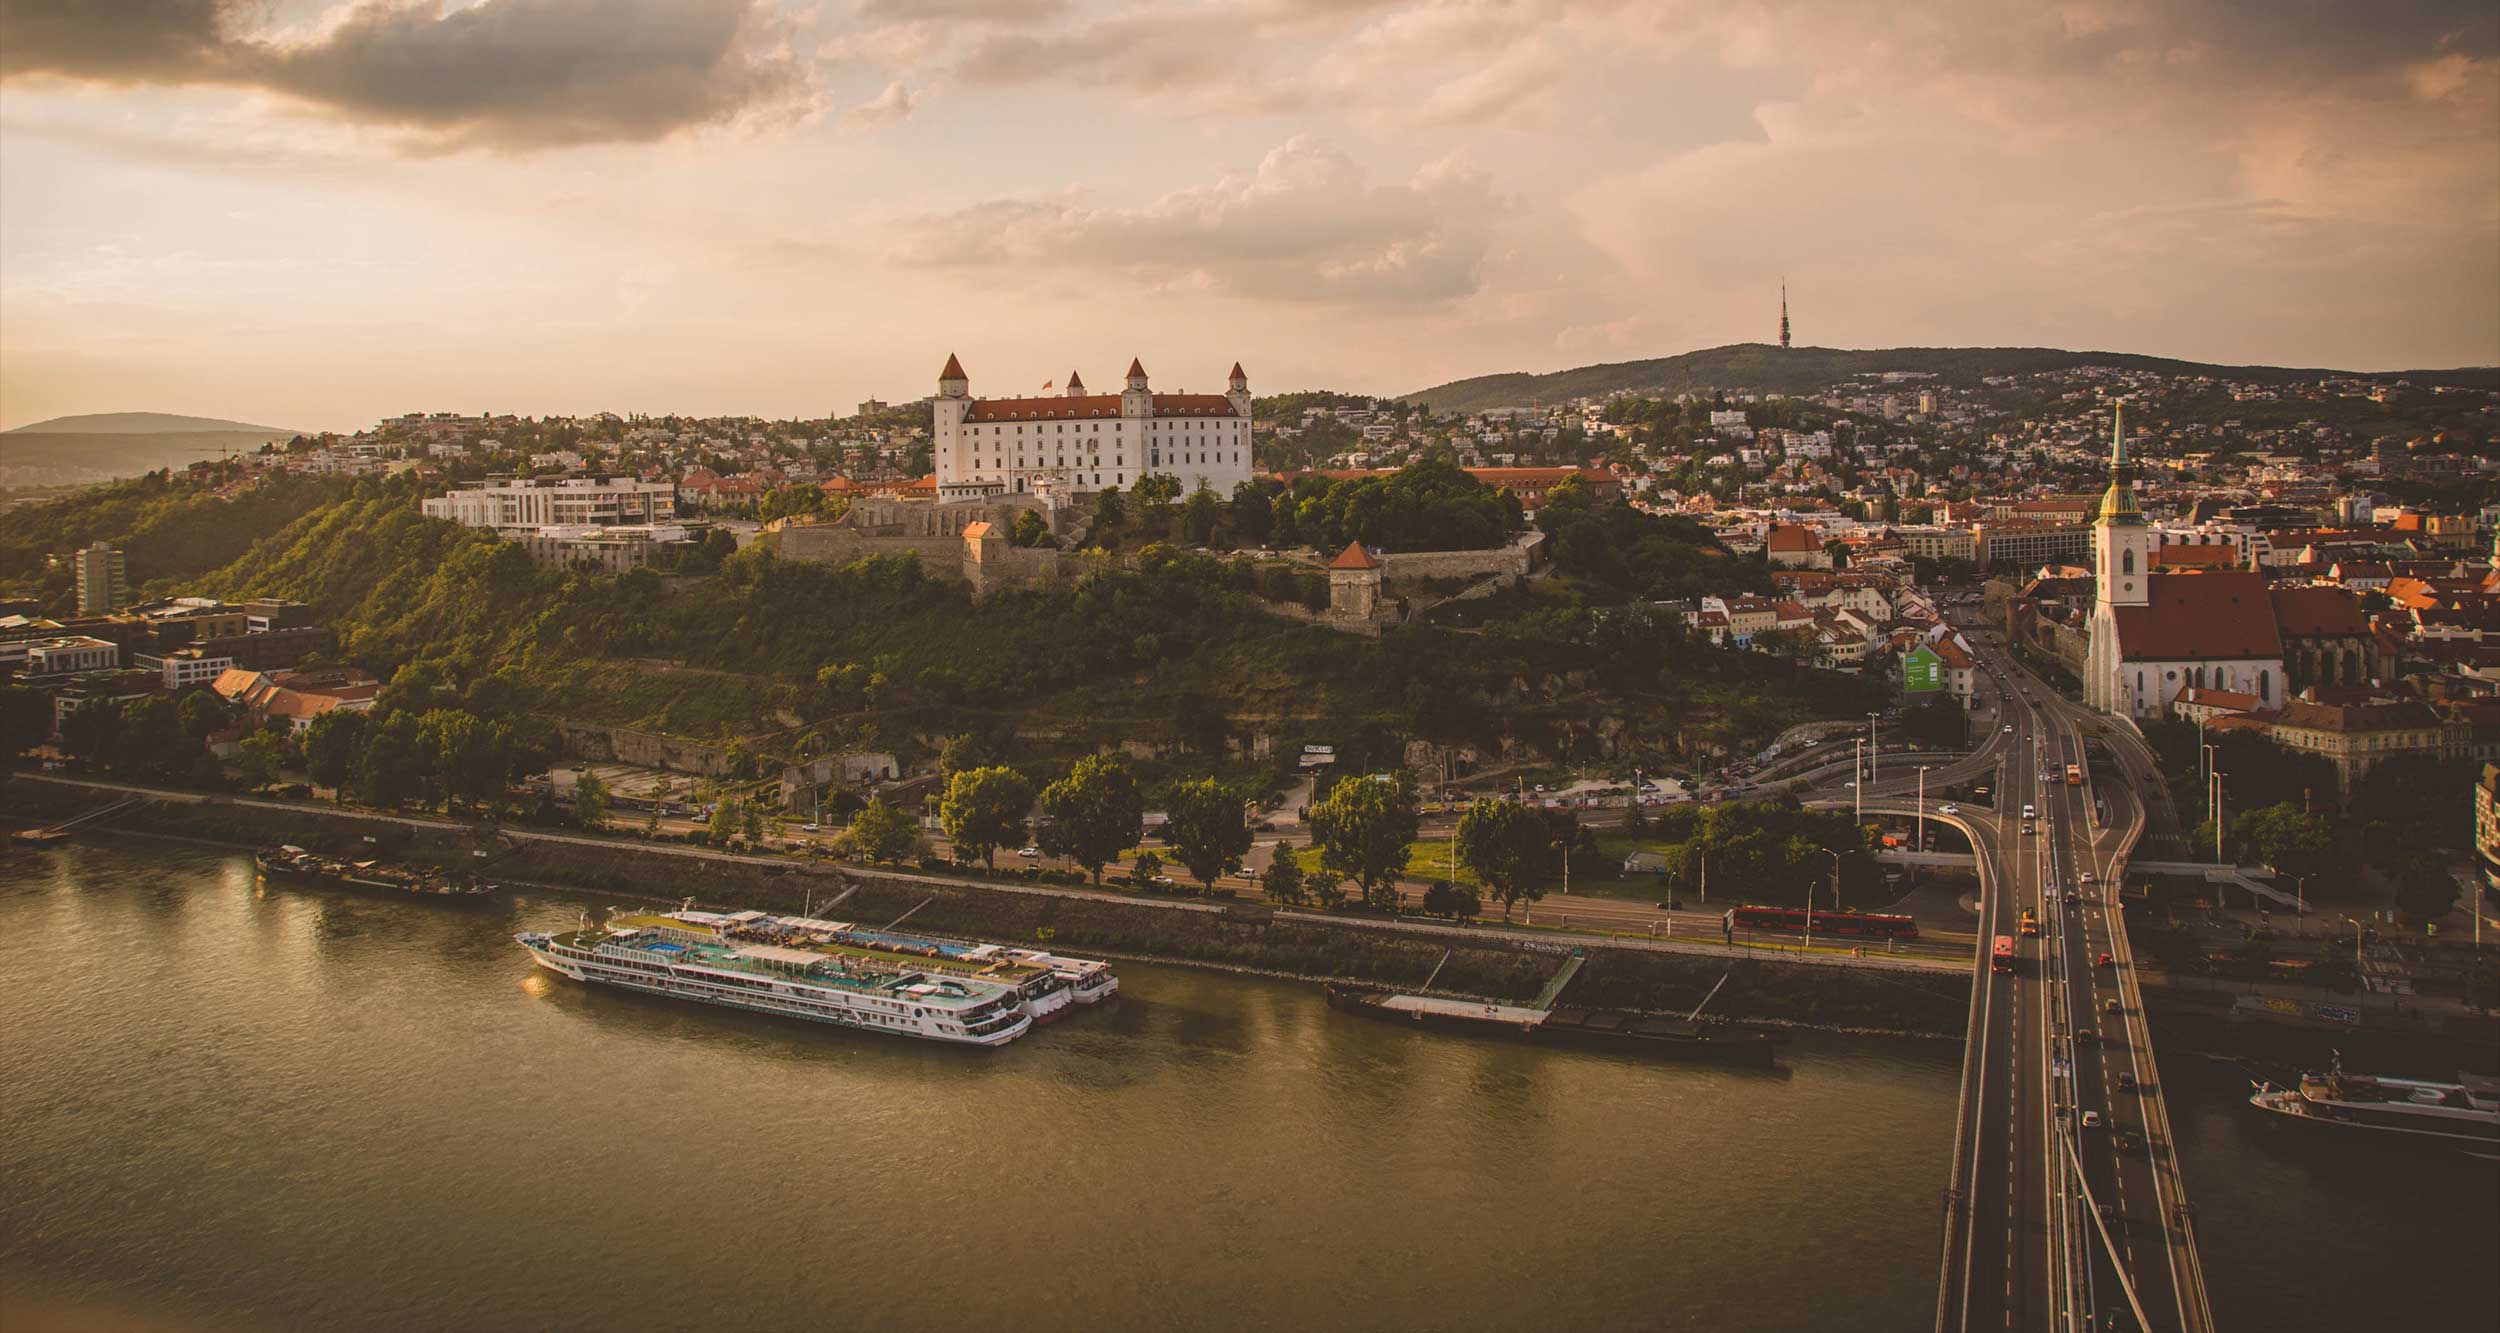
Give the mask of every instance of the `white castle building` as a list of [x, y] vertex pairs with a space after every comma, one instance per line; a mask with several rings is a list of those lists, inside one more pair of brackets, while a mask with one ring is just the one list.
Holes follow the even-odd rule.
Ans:
[[1251, 396], [1242, 367], [1233, 365], [1226, 394], [1151, 393], [1143, 366], [1133, 359], [1120, 394], [1088, 395], [1079, 375], [1071, 373], [1063, 390], [1044, 396], [996, 399], [972, 398], [960, 361], [951, 353], [942, 371], [934, 407], [934, 457], [940, 499], [966, 499], [1001, 493], [1067, 493], [1132, 487], [1146, 475], [1177, 477], [1183, 496], [1203, 486], [1225, 496], [1252, 475]]

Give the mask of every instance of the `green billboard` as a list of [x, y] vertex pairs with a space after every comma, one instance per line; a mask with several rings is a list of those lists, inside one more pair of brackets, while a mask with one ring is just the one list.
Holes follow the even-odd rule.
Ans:
[[1904, 691], [1913, 694], [1942, 691], [1946, 688], [1943, 676], [1943, 658], [1928, 645], [1921, 644], [1903, 656]]

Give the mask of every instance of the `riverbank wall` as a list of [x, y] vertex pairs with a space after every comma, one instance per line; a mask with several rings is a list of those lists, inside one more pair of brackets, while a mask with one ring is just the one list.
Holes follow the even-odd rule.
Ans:
[[[1166, 962], [1408, 987], [1517, 1002], [1536, 996], [1575, 946], [1584, 951], [1584, 965], [1562, 998], [1568, 1003], [1682, 1013], [1719, 987], [1706, 1012], [1710, 1017], [1849, 1030], [1960, 1037], [1968, 1008], [1967, 975], [1864, 968], [1610, 946], [1602, 940], [1558, 934], [1551, 942], [1450, 930], [1389, 928], [1377, 918], [1339, 921], [1308, 913], [1278, 913], [1261, 904], [1136, 898], [1020, 883], [989, 884], [798, 857], [736, 856], [683, 846], [291, 804], [246, 803], [186, 793], [117, 811], [78, 835], [102, 840], [120, 831], [172, 836], [238, 847], [291, 843], [328, 854], [422, 863], [581, 896], [591, 904], [694, 899], [705, 906], [824, 912], [876, 926], [906, 915], [911, 929]], [[0, 812], [20, 824], [60, 820], [118, 799], [120, 793], [21, 775], [0, 786]]]

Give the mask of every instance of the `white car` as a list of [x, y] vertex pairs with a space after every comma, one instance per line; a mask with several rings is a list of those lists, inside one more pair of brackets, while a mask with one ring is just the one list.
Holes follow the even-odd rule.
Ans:
[[1034, 846], [1028, 846], [1018, 850], [1015, 855], [1023, 859], [1038, 859], [1042, 854], [1039, 848]]
[[2102, 1122], [2101, 1114], [2096, 1110], [2087, 1110], [2082, 1113], [2081, 1122], [2082, 1127], [2086, 1129], [2096, 1129], [2100, 1127]]
[[2011, 724], [2006, 724], [2001, 729], [2004, 734], [2012, 734], [2015, 729]]
[[821, 825], [818, 823], [811, 822], [801, 825], [801, 831], [808, 833], [816, 833], [821, 831]]
[[1956, 815], [1960, 813], [1958, 805], [1951, 803], [1946, 803], [1938, 807], [1939, 813], [1946, 815]]
[[2087, 870], [2080, 873], [2079, 878], [2079, 882], [2085, 884], [2091, 884], [2095, 882], [2095, 876], [2093, 872]]

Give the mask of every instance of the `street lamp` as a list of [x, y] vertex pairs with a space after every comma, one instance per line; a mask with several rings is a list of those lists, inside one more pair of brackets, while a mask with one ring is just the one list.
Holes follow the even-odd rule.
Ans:
[[2212, 776], [2209, 809], [2209, 818], [2213, 824], [2215, 835], [2215, 864], [2223, 863], [2222, 785], [2225, 774], [2218, 770]]
[[[1825, 853], [1833, 858], [1833, 879], [1832, 884], [1835, 903], [1835, 911], [1841, 910], [1840, 883], [1841, 855], [1836, 850], [1825, 848]], [[1810, 890], [1808, 900], [1809, 922], [1809, 936], [1810, 934]]]
[[1865, 738], [1858, 738], [1855, 742], [1855, 756], [1853, 760], [1853, 800], [1856, 817], [1862, 820], [1863, 814], [1863, 797], [1867, 779], [1864, 771], [1865, 753]]
[[1881, 712], [1868, 712], [1870, 727], [1868, 741], [1868, 782], [1875, 779], [1879, 762], [1879, 737], [1878, 724]]

